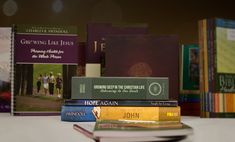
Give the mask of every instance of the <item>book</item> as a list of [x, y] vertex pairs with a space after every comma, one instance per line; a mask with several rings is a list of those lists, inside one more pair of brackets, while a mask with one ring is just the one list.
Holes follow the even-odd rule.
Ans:
[[11, 27], [0, 27], [0, 112], [10, 112], [11, 102], [11, 95], [10, 90], [11, 92], [10, 83], [10, 65], [11, 59], [10, 61], [11, 54], [10, 56], [11, 50], [12, 31]]
[[210, 19], [204, 19], [199, 22], [199, 26], [200, 52], [202, 54], [200, 61], [200, 70], [201, 76], [200, 80], [201, 102], [201, 117], [232, 117], [234, 112], [235, 112], [234, 107], [234, 95], [235, 89], [234, 76], [235, 72], [233, 67], [235, 62], [233, 61], [232, 57], [234, 53], [235, 41], [233, 37], [235, 26], [235, 21], [233, 20], [218, 18], [214, 18]]
[[[176, 136], [192, 134], [192, 128], [182, 123], [178, 122], [177, 123], [173, 122], [164, 122], [144, 121], [141, 122], [137, 121], [116, 121], [102, 120], [96, 122], [94, 130], [94, 136], [101, 137], [129, 137], [136, 136], [134, 137], [149, 136], [172, 136], [172, 135]], [[178, 132], [174, 131], [175, 130], [182, 130]], [[185, 132], [184, 130], [185, 128], [186, 130]], [[172, 134], [171, 132], [173, 129]]]
[[140, 100], [65, 100], [64, 105], [69, 106], [150, 106], [167, 107], [173, 107], [178, 106], [178, 101], [174, 100]]
[[131, 120], [150, 121], [180, 121], [180, 107], [150, 107], [130, 107], [120, 106], [114, 107], [110, 106], [103, 106], [99, 108], [96, 108], [96, 112], [98, 120]]
[[181, 50], [181, 57], [180, 70], [180, 92], [183, 94], [199, 94], [199, 49], [197, 44], [183, 44]]
[[130, 106], [109, 106], [81, 105], [77, 106], [73, 105], [63, 105], [61, 109], [61, 121], [78, 122], [93, 122], [97, 120], [129, 120], [150, 121], [172, 121], [179, 122], [180, 120], [180, 107], [168, 107], [146, 106], [140, 106], [136, 107]]
[[234, 36], [235, 32], [235, 20], [220, 19], [218, 18], [214, 20], [215, 24], [215, 30], [214, 28], [215, 33], [214, 42], [215, 42], [214, 47], [214, 53], [215, 55], [214, 62], [215, 88], [214, 92], [230, 93], [234, 93], [235, 91], [235, 61], [233, 58], [235, 55], [235, 40]]
[[94, 106], [68, 106], [62, 105], [61, 110], [61, 121], [76, 122], [95, 122], [96, 120], [96, 116], [94, 112]]
[[[123, 142], [135, 142], [139, 141], [143, 142], [162, 141], [178, 141], [185, 140], [193, 134], [193, 129], [189, 126], [185, 124], [181, 123], [175, 123], [169, 122], [165, 123], [159, 122], [140, 122], [132, 121], [134, 122], [126, 121], [97, 121], [94, 130], [88, 130], [84, 128], [78, 124], [74, 124], [73, 127], [75, 130], [83, 134], [87, 137], [94, 140], [94, 141], [107, 142], [111, 141], [118, 142], [122, 141]], [[111, 135], [105, 135], [106, 132]]]
[[87, 39], [86, 58], [86, 63], [100, 63], [101, 65], [102, 59], [103, 58], [101, 58], [105, 51], [106, 37], [106, 36], [111, 35], [131, 34], [147, 34], [148, 30], [146, 25], [142, 24], [143, 25], [131, 25], [125, 26], [117, 25], [113, 25], [110, 23], [90, 23], [88, 24], [87, 25]]
[[85, 70], [86, 72], [85, 68], [86, 62], [85, 52], [87, 45], [87, 43], [85, 42], [79, 42], [78, 45], [78, 63], [77, 72], [77, 76], [85, 76]]
[[177, 100], [179, 95], [179, 50], [179, 43], [178, 36], [174, 35], [164, 36], [142, 35], [114, 35], [106, 37], [105, 64], [105, 69], [104, 76], [113, 76], [124, 77], [128, 76], [137, 77], [168, 77], [169, 81], [169, 98]]
[[139, 99], [154, 100], [158, 99], [159, 100], [167, 100], [169, 99], [168, 88], [169, 87], [168, 82], [168, 78], [164, 77], [73, 77], [72, 80], [72, 99], [130, 99], [134, 100]]
[[[197, 44], [183, 44], [181, 48], [180, 55], [180, 91], [179, 100], [181, 108], [182, 114], [183, 115], [193, 115], [197, 114], [198, 117], [200, 114], [200, 108], [198, 108], [198, 110], [195, 109], [195, 106], [199, 106], [200, 100], [199, 81], [199, 48]], [[195, 113], [195, 111], [198, 111], [198, 112]]]
[[12, 91], [13, 103], [11, 112], [15, 115], [59, 115], [63, 99], [69, 99], [71, 96], [69, 92], [71, 92], [71, 77], [77, 74], [78, 55], [78, 43], [77, 28], [72, 26], [64, 26], [42, 25], [14, 25], [14, 47], [12, 50], [12, 60], [13, 64], [12, 73], [12, 84], [13, 88]]

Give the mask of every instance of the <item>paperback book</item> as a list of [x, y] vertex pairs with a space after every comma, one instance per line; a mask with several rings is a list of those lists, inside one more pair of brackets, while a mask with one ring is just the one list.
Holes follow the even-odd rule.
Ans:
[[11, 112], [15, 115], [59, 115], [63, 99], [69, 99], [71, 90], [71, 76], [76, 75], [78, 60], [78, 39], [76, 27], [70, 26], [32, 25], [14, 25], [14, 45], [12, 49], [12, 60], [13, 64], [12, 73], [12, 91], [13, 103]]
[[11, 95], [10, 90], [11, 92], [10, 85], [10, 61], [11, 63], [10, 56], [11, 58], [10, 51], [11, 53], [12, 29], [9, 27], [0, 27], [0, 112], [10, 112], [11, 102]]

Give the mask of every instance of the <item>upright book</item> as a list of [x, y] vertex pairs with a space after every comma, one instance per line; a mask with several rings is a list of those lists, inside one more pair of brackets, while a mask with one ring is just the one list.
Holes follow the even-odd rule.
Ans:
[[109, 35], [122, 35], [124, 34], [129, 35], [143, 34], [147, 34], [148, 30], [146, 25], [138, 25], [118, 26], [117, 25], [115, 26], [110, 23], [90, 23], [88, 24], [87, 25], [87, 39], [86, 58], [86, 62], [89, 63], [101, 63], [102, 59], [103, 58], [101, 58], [105, 51], [106, 37]]
[[69, 99], [70, 97], [69, 91], [71, 87], [69, 85], [71, 81], [71, 76], [76, 73], [78, 61], [78, 43], [77, 28], [72, 26], [31, 25], [14, 25], [14, 47], [12, 50], [12, 57], [14, 65], [12, 69], [12, 74], [13, 78], [12, 83], [13, 88], [12, 91], [12, 96], [14, 99], [11, 113], [15, 115], [56, 115], [60, 114], [61, 104], [64, 98]]
[[180, 91], [179, 102], [181, 107], [182, 113], [182, 115], [194, 115], [199, 116], [200, 114], [200, 105], [199, 76], [199, 48], [197, 44], [185, 44], [181, 46], [180, 59]]
[[235, 37], [234, 39], [235, 31], [235, 21], [233, 20], [217, 18], [211, 19], [205, 19], [200, 21], [199, 24], [200, 53], [202, 54], [200, 62], [201, 84], [200, 82], [201, 98], [201, 117], [235, 117], [235, 104], [233, 103], [235, 100], [235, 70], [234, 65], [235, 67], [235, 62], [233, 58], [235, 54]]
[[169, 80], [169, 99], [178, 99], [179, 93], [179, 48], [179, 43], [178, 36], [175, 35], [163, 36], [141, 35], [120, 35], [108, 36], [106, 39], [105, 62], [106, 62], [104, 76], [116, 76], [123, 77], [127, 76], [152, 77], [167, 77]]
[[11, 99], [10, 88], [10, 55], [12, 36], [12, 29], [9, 27], [0, 27], [0, 112], [10, 112]]

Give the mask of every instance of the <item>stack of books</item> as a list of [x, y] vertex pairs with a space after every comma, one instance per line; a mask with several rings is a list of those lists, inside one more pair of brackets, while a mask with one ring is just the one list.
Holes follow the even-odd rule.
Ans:
[[224, 19], [216, 18], [214, 19], [206, 19], [199, 21], [199, 25], [200, 61], [200, 81], [201, 103], [201, 117], [235, 117], [235, 62], [234, 58], [235, 54], [235, 21]]
[[[90, 132], [92, 138], [101, 141], [151, 141], [160, 140], [164, 141], [169, 140], [177, 140], [186, 138], [190, 134], [192, 133], [192, 128], [180, 122], [180, 108], [176, 100], [169, 100], [168, 90], [169, 90], [168, 78], [156, 77], [72, 77], [72, 100], [66, 100], [61, 112], [61, 120], [64, 121], [83, 122], [92, 121], [96, 121], [94, 132]], [[79, 125], [75, 124], [74, 128], [85, 134], [86, 130], [82, 129]]]
[[169, 100], [169, 96], [168, 91], [169, 89], [168, 78], [159, 77], [72, 77], [72, 95], [70, 100], [65, 100], [65, 103], [62, 108], [61, 117], [62, 121], [85, 121], [108, 120], [129, 120], [152, 121], [180, 121], [180, 108], [178, 105], [178, 101], [174, 100]]

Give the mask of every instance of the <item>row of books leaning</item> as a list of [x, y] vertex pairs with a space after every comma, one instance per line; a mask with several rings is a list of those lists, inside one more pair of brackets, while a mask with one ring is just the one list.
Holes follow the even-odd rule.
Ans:
[[235, 21], [224, 19], [216, 18], [214, 19], [206, 19], [199, 21], [199, 49], [200, 55], [199, 59], [200, 71], [200, 82], [201, 104], [201, 117], [235, 117], [235, 62], [234, 58], [235, 54]]
[[[61, 111], [61, 121], [67, 121], [78, 122], [95, 121], [96, 123], [93, 136], [101, 141], [111, 141], [115, 140], [128, 141], [138, 141], [169, 140], [184, 139], [187, 135], [192, 133], [191, 128], [180, 122], [180, 108], [178, 105], [178, 101], [169, 99], [169, 85], [168, 78], [158, 77], [72, 77], [72, 99], [65, 101]], [[81, 131], [79, 125], [75, 124], [74, 128]]]

